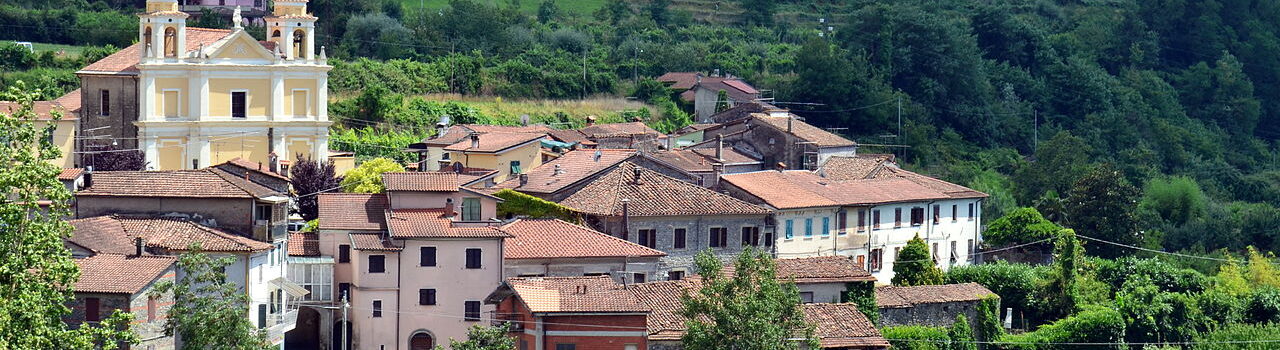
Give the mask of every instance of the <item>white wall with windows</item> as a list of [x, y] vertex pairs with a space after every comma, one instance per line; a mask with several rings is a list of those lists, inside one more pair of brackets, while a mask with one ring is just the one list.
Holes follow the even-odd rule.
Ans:
[[839, 207], [819, 207], [799, 209], [780, 210], [775, 213], [776, 225], [777, 254], [777, 258], [791, 258], [830, 255], [835, 255], [840, 251], [845, 249], [843, 239], [847, 233], [838, 230], [838, 217]]
[[[851, 217], [856, 217], [859, 210], [864, 211], [867, 220], [865, 229], [870, 235], [865, 247], [852, 247], [847, 251], [842, 251], [843, 255], [859, 256], [866, 253], [865, 266], [881, 283], [888, 283], [893, 277], [893, 266], [899, 252], [909, 240], [918, 235], [927, 242], [933, 259], [944, 271], [952, 266], [966, 265], [972, 262], [972, 254], [981, 240], [981, 201], [977, 199], [958, 199], [926, 202], [900, 203], [865, 207], [852, 207], [847, 209]], [[851, 225], [857, 225], [856, 219], [851, 219]]]

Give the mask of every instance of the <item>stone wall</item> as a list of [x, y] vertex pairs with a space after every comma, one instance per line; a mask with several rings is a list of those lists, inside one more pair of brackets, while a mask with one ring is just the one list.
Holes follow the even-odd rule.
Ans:
[[[727, 246], [711, 248], [713, 253], [723, 261], [729, 261], [736, 257], [743, 249], [741, 231], [742, 227], [758, 227], [762, 238], [766, 232], [766, 215], [756, 215], [685, 216], [643, 217], [629, 217], [625, 238], [629, 241], [639, 243], [639, 229], [656, 229], [656, 245], [652, 248], [665, 252], [668, 256], [661, 258], [658, 264], [658, 275], [649, 280], [665, 280], [666, 273], [672, 270], [683, 270], [687, 276], [695, 273], [694, 258], [696, 254], [710, 248], [710, 229], [714, 227], [727, 227]], [[595, 229], [622, 238], [623, 224], [620, 217], [595, 217], [588, 221]], [[675, 248], [674, 231], [678, 228], [686, 229], [685, 248]], [[771, 247], [761, 247], [771, 251]]]
[[977, 307], [979, 301], [973, 301], [918, 304], [910, 307], [902, 307], [898, 308], [880, 307], [880, 320], [882, 326], [919, 325], [942, 327], [947, 327], [954, 323], [957, 314], [964, 314], [971, 325], [976, 325]]
[[[78, 130], [93, 130], [82, 133], [78, 132], [77, 136], [85, 137], [83, 145], [77, 144], [76, 151], [91, 149], [91, 145], [102, 146], [110, 146], [113, 141], [118, 142], [115, 147], [123, 149], [138, 149], [137, 139], [138, 131], [133, 122], [138, 120], [139, 113], [138, 86], [137, 76], [115, 76], [81, 75], [81, 108]], [[104, 89], [109, 92], [109, 115], [103, 116], [101, 93]], [[75, 164], [82, 165], [86, 163], [78, 158]], [[89, 158], [93, 155], [83, 155]]]

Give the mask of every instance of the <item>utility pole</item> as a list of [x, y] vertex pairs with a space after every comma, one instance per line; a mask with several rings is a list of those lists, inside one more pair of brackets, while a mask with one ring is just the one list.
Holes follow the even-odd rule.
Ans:
[[1033, 110], [1033, 152], [1038, 150], [1038, 110]]
[[342, 335], [341, 342], [342, 340], [341, 349], [344, 350], [348, 350], [349, 341], [348, 339], [349, 335], [348, 333], [350, 325], [348, 318], [348, 310], [350, 306], [348, 299], [347, 293], [348, 292], [344, 291], [342, 297]]
[[638, 52], [644, 52], [637, 47], [633, 47], [633, 84], [638, 82]]

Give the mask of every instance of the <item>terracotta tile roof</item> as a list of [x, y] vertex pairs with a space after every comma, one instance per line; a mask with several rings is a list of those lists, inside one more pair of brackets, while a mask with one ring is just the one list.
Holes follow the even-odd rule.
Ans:
[[869, 346], [888, 347], [889, 343], [862, 312], [858, 310], [856, 304], [849, 303], [839, 304], [829, 304], [817, 303], [815, 304], [803, 304], [802, 309], [806, 321], [815, 326], [814, 335], [820, 339], [820, 347], [827, 348], [863, 347]]
[[[697, 88], [707, 89], [718, 94], [722, 89], [730, 100], [740, 103], [753, 101], [758, 97], [759, 92], [748, 84], [736, 78], [714, 77], [704, 77], [700, 83], [696, 84]], [[682, 93], [681, 97], [692, 101], [683, 94]], [[690, 89], [687, 93], [694, 91]]]
[[[124, 244], [128, 244], [128, 252], [133, 252], [133, 241], [135, 237], [142, 237], [145, 247], [173, 251], [186, 251], [192, 243], [199, 243], [202, 250], [212, 252], [253, 252], [269, 250], [273, 248], [272, 244], [257, 241], [250, 238], [226, 231], [201, 225], [182, 218], [121, 215], [108, 216], [71, 220], [72, 225], [77, 229], [70, 240], [78, 245], [97, 245], [100, 249], [116, 251], [123, 250]], [[73, 238], [81, 234], [83, 238]]]
[[168, 256], [129, 256], [118, 254], [100, 254], [95, 256], [74, 260], [80, 271], [80, 275], [73, 288], [75, 292], [91, 293], [134, 294], [141, 291], [153, 282], [162, 277], [176, 263], [176, 258]]
[[984, 198], [989, 196], [985, 193], [962, 186], [913, 172], [893, 166], [885, 166], [884, 171], [873, 174], [873, 178], [887, 178], [894, 177], [911, 181], [925, 187], [941, 192], [954, 199], [973, 198]]
[[813, 283], [854, 282], [876, 281], [876, 279], [849, 257], [841, 256], [821, 256], [817, 257], [782, 259], [776, 259], [776, 269], [778, 277], [793, 278], [797, 284]]
[[400, 172], [396, 173], [385, 173], [381, 175], [387, 191], [410, 191], [433, 192], [454, 192], [458, 191], [459, 185], [459, 177], [457, 173], [449, 172]]
[[[690, 173], [708, 173], [714, 171], [714, 164], [720, 163], [715, 158], [715, 148], [704, 148], [690, 149], [686, 148], [648, 153], [644, 155], [660, 162]], [[730, 147], [725, 147], [721, 155], [723, 164], [741, 164], [760, 163], [760, 161], [753, 158]]]
[[826, 178], [839, 181], [869, 178], [892, 162], [892, 155], [886, 155], [877, 154], [873, 155], [860, 155], [852, 157], [842, 156], [836, 156], [830, 157], [816, 170], [820, 175]]
[[457, 182], [461, 185], [468, 185], [483, 179], [491, 177], [499, 173], [499, 170], [482, 169], [474, 168], [470, 168], [462, 173], [457, 173], [458, 178]]
[[780, 172], [771, 170], [757, 172], [722, 175], [722, 181], [749, 193], [775, 208], [786, 209], [832, 206], [845, 206], [924, 201], [950, 198], [948, 195], [905, 179], [897, 178], [885, 178], [836, 181], [823, 178], [811, 172], [798, 170]]
[[[53, 111], [61, 112], [61, 120], [76, 120], [78, 115], [54, 101], [34, 101], [32, 107], [32, 111], [36, 116], [36, 120], [44, 121], [53, 120]], [[14, 113], [21, 108], [21, 104], [17, 102], [4, 101], [0, 101], [0, 113], [8, 115]]]
[[84, 172], [84, 168], [63, 168], [57, 178], [61, 181], [71, 181], [76, 179], [80, 177]]
[[327, 230], [353, 230], [386, 231], [386, 218], [385, 211], [390, 207], [386, 196], [382, 194], [342, 193], [323, 193], [318, 195], [319, 223], [319, 228]]
[[672, 178], [629, 162], [624, 162], [610, 169], [559, 203], [585, 213], [598, 215], [619, 216], [623, 214], [623, 199], [628, 200], [628, 216], [735, 215], [761, 215], [769, 213], [767, 209], [737, 199], [693, 184]]
[[675, 134], [680, 135], [701, 131], [718, 126], [721, 124], [709, 123], [696, 123], [684, 127], [676, 131]]
[[400, 209], [389, 211], [387, 220], [392, 238], [499, 238], [510, 237], [510, 235], [492, 226], [483, 226], [471, 224], [461, 224], [455, 223], [446, 216], [445, 209], [439, 208], [437, 209]]
[[73, 234], [65, 240], [96, 253], [117, 254], [134, 254], [136, 250], [135, 244], [119, 222], [109, 215], [89, 218], [70, 220], [69, 222], [74, 228]]
[[[606, 149], [596, 150], [576, 150], [565, 153], [558, 158], [531, 170], [526, 173], [528, 180], [525, 185], [519, 185], [519, 178], [511, 179], [503, 183], [501, 187], [517, 189], [522, 192], [546, 194], [553, 193], [581, 181], [634, 156], [636, 150]], [[560, 172], [556, 174], [557, 164]]]
[[712, 115], [707, 119], [717, 123], [728, 123], [748, 118], [753, 114], [762, 113], [771, 107], [757, 102], [751, 102], [749, 103], [740, 103], [731, 108]]
[[627, 287], [635, 297], [652, 310], [646, 317], [647, 329], [650, 340], [679, 340], [687, 329], [686, 320], [680, 313], [682, 306], [681, 296], [687, 291], [691, 293], [701, 288], [701, 280], [695, 277], [674, 281], [660, 281], [634, 284]]
[[54, 100], [54, 103], [72, 115], [64, 115], [64, 119], [76, 119], [81, 111], [82, 100], [82, 90], [78, 88]]
[[463, 127], [472, 131], [480, 133], [548, 133], [555, 129], [542, 125], [513, 126], [501, 125], [471, 124], [464, 124]]
[[481, 152], [484, 153], [497, 153], [544, 138], [546, 134], [536, 133], [483, 133], [479, 135], [479, 143], [478, 147], [472, 147], [472, 140], [468, 137], [444, 148], [444, 150], [451, 151]]
[[[83, 68], [77, 74], [137, 74], [138, 70], [136, 66], [140, 63], [143, 52], [143, 43], [136, 43]], [[186, 27], [186, 49], [191, 50], [197, 50], [202, 44], [207, 46], [214, 43], [231, 34], [231, 30], [223, 29], [212, 29], [192, 27]]]
[[840, 147], [853, 146], [858, 145], [853, 141], [807, 123], [800, 120], [794, 119], [794, 116], [776, 117], [763, 113], [756, 113], [751, 115], [752, 119], [766, 125], [771, 126], [785, 133], [788, 129], [788, 119], [791, 119], [791, 134], [803, 140], [817, 143], [817, 147]]
[[881, 286], [876, 288], [877, 305], [882, 308], [908, 307], [921, 304], [974, 301], [980, 300], [984, 297], [996, 294], [978, 283], [964, 283], [962, 284], [932, 285], [905, 287], [889, 286]]
[[631, 293], [608, 276], [587, 276], [585, 277], [548, 277], [526, 278], [508, 278], [506, 283], [533, 313], [647, 313], [651, 309], [642, 303]]
[[559, 141], [569, 143], [579, 143], [585, 145], [595, 145], [596, 143], [588, 138], [585, 134], [577, 130], [568, 129], [566, 130], [552, 130], [548, 132], [549, 136]]
[[320, 256], [319, 238], [319, 234], [312, 232], [290, 232], [288, 244], [288, 256]]
[[697, 82], [697, 78], [700, 73], [696, 72], [669, 72], [660, 76], [656, 79], [658, 82], [671, 83], [670, 88], [676, 90], [683, 90], [692, 88]]
[[757, 94], [760, 92], [758, 90], [746, 83], [740, 80], [736, 79], [725, 79], [723, 83], [737, 90], [747, 94]]
[[651, 128], [642, 122], [630, 122], [628, 123], [617, 123], [597, 124], [579, 129], [579, 131], [591, 139], [613, 137], [622, 137], [640, 135], [661, 135], [661, 133]]
[[383, 237], [383, 235], [378, 233], [350, 233], [349, 238], [351, 242], [352, 249], [368, 251], [380, 251], [389, 252], [400, 251], [403, 249]]
[[502, 226], [501, 230], [511, 234], [512, 238], [506, 239], [504, 247], [504, 259], [588, 258], [601, 257], [658, 257], [668, 255], [663, 252], [605, 234], [586, 227], [555, 219], [523, 219]]
[[206, 168], [198, 170], [94, 172], [92, 185], [77, 193], [76, 196], [164, 197], [199, 198], [260, 198], [284, 195], [264, 186], [249, 181], [217, 168]]
[[237, 157], [230, 160], [224, 163], [234, 165], [238, 167], [264, 175], [275, 178], [287, 181], [291, 179], [281, 174], [270, 171], [268, 165], [262, 163], [249, 161], [249, 160]]

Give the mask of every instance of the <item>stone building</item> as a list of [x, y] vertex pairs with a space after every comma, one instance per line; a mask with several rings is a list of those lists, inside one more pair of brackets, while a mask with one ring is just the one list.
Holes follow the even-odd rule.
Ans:
[[972, 326], [976, 324], [978, 303], [986, 296], [1000, 297], [978, 283], [915, 286], [909, 287], [883, 286], [876, 288], [877, 304], [880, 310], [880, 319], [882, 326], [919, 325], [945, 327], [951, 325], [959, 314], [964, 314]]
[[663, 175], [630, 162], [623, 162], [604, 171], [559, 203], [585, 214], [587, 225], [607, 234], [667, 253], [660, 261], [659, 274], [656, 279], [677, 279], [694, 272], [694, 255], [709, 248], [720, 258], [726, 260], [736, 256], [746, 246], [769, 247], [773, 242], [773, 230], [767, 219], [767, 209], [693, 184]]
[[814, 170], [828, 158], [834, 156], [856, 156], [857, 143], [841, 136], [805, 122], [799, 117], [784, 110], [773, 109], [763, 113], [752, 113], [747, 117], [728, 122], [704, 130], [704, 138], [710, 140], [718, 135], [733, 148], [741, 149], [750, 154], [760, 155], [764, 164], [775, 165], [780, 163], [791, 169]]
[[66, 305], [72, 312], [62, 317], [73, 328], [85, 323], [94, 324], [108, 318], [117, 311], [133, 314], [133, 321], [129, 325], [129, 330], [137, 335], [142, 341], [135, 345], [121, 344], [123, 349], [141, 349], [166, 350], [180, 348], [175, 337], [164, 335], [164, 326], [167, 321], [168, 311], [174, 301], [172, 292], [153, 295], [154, 289], [161, 283], [174, 281], [176, 258], [167, 256], [143, 255], [141, 247], [127, 255], [106, 253], [75, 259], [80, 275], [73, 288], [76, 296]]
[[602, 233], [583, 226], [556, 219], [521, 219], [503, 225], [500, 229], [513, 237], [506, 239], [504, 253], [504, 277], [566, 277], [607, 275], [622, 283], [648, 280], [647, 276], [656, 276], [658, 272], [658, 260], [667, 254], [660, 251]]
[[558, 158], [543, 165], [529, 170], [517, 178], [507, 180], [495, 186], [493, 190], [510, 189], [546, 200], [556, 202], [563, 200], [590, 183], [600, 174], [628, 160], [633, 159], [638, 151], [627, 149], [586, 149], [566, 152]]
[[607, 276], [579, 276], [575, 277], [544, 277], [508, 278], [484, 300], [496, 306], [493, 325], [511, 324], [511, 335], [517, 339], [517, 349], [530, 350], [599, 349], [638, 350], [647, 349], [646, 317], [650, 308], [643, 304], [622, 285]]

